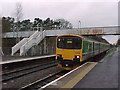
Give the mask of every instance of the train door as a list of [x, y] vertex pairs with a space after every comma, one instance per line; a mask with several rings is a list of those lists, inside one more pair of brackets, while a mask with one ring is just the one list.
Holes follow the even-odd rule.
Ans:
[[99, 42], [99, 55], [101, 50], [100, 49], [100, 47], [101, 47]]

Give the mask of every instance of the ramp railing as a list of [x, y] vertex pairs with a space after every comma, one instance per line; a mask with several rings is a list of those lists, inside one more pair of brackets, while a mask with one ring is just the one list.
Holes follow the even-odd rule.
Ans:
[[24, 38], [14, 46], [12, 47], [12, 51], [11, 55], [13, 56], [21, 47], [28, 39], [29, 38]]
[[34, 34], [33, 34], [28, 38], [23, 38], [22, 40], [12, 47], [12, 51], [11, 55], [13, 56], [25, 43], [29, 40], [33, 38], [38, 36], [39, 32], [40, 31], [35, 31]]
[[45, 37], [45, 31], [41, 31], [43, 32], [37, 32], [37, 34], [33, 37], [32, 37], [29, 39], [27, 41], [20, 49], [20, 56], [21, 56], [25, 55], [28, 50], [35, 45], [38, 45]]

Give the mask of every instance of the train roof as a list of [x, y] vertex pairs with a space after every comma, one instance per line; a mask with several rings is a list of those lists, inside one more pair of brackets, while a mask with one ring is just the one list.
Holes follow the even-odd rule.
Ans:
[[83, 38], [83, 37], [79, 35], [67, 34], [63, 34], [65, 35], [60, 35], [56, 37], [59, 38], [57, 37], [67, 36], [74, 36]]
[[[63, 34], [65, 35], [61, 35], [57, 37], [58, 39], [58, 37], [67, 36], [74, 36], [82, 38], [84, 40], [86, 40], [98, 43], [109, 44], [107, 41], [102, 38], [98, 37], [100, 38], [96, 37], [94, 38], [96, 39], [92, 38], [91, 38], [87, 36], [83, 36], [70, 34]], [[97, 39], [99, 40], [94, 40]]]
[[[96, 43], [100, 43], [108, 45], [110, 44], [104, 39], [99, 37], [91, 37], [93, 38], [86, 36], [82, 36], [84, 39], [85, 40], [91, 41]], [[96, 41], [96, 39], [97, 39], [97, 40]]]

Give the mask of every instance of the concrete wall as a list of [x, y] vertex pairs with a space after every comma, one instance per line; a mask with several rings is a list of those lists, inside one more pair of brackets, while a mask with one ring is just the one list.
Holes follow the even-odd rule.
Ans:
[[2, 49], [5, 56], [9, 56], [11, 53], [11, 47], [15, 45], [16, 43], [16, 39], [12, 38], [3, 38], [2, 41]]
[[[2, 49], [5, 57], [6, 56], [10, 56], [11, 54], [12, 47], [16, 44], [16, 39], [14, 38], [2, 38]], [[22, 40], [22, 38], [19, 39]], [[19, 52], [19, 51], [18, 50], [18, 52]]]

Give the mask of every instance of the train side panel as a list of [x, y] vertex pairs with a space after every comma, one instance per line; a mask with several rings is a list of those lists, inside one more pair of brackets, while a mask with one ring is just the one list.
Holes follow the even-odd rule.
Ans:
[[93, 50], [94, 54], [93, 56], [98, 55], [100, 52], [100, 43], [96, 42], [94, 42], [94, 52]]
[[83, 40], [83, 42], [82, 53], [83, 59], [81, 60], [85, 60], [93, 56], [93, 42], [87, 41], [88, 40]]

